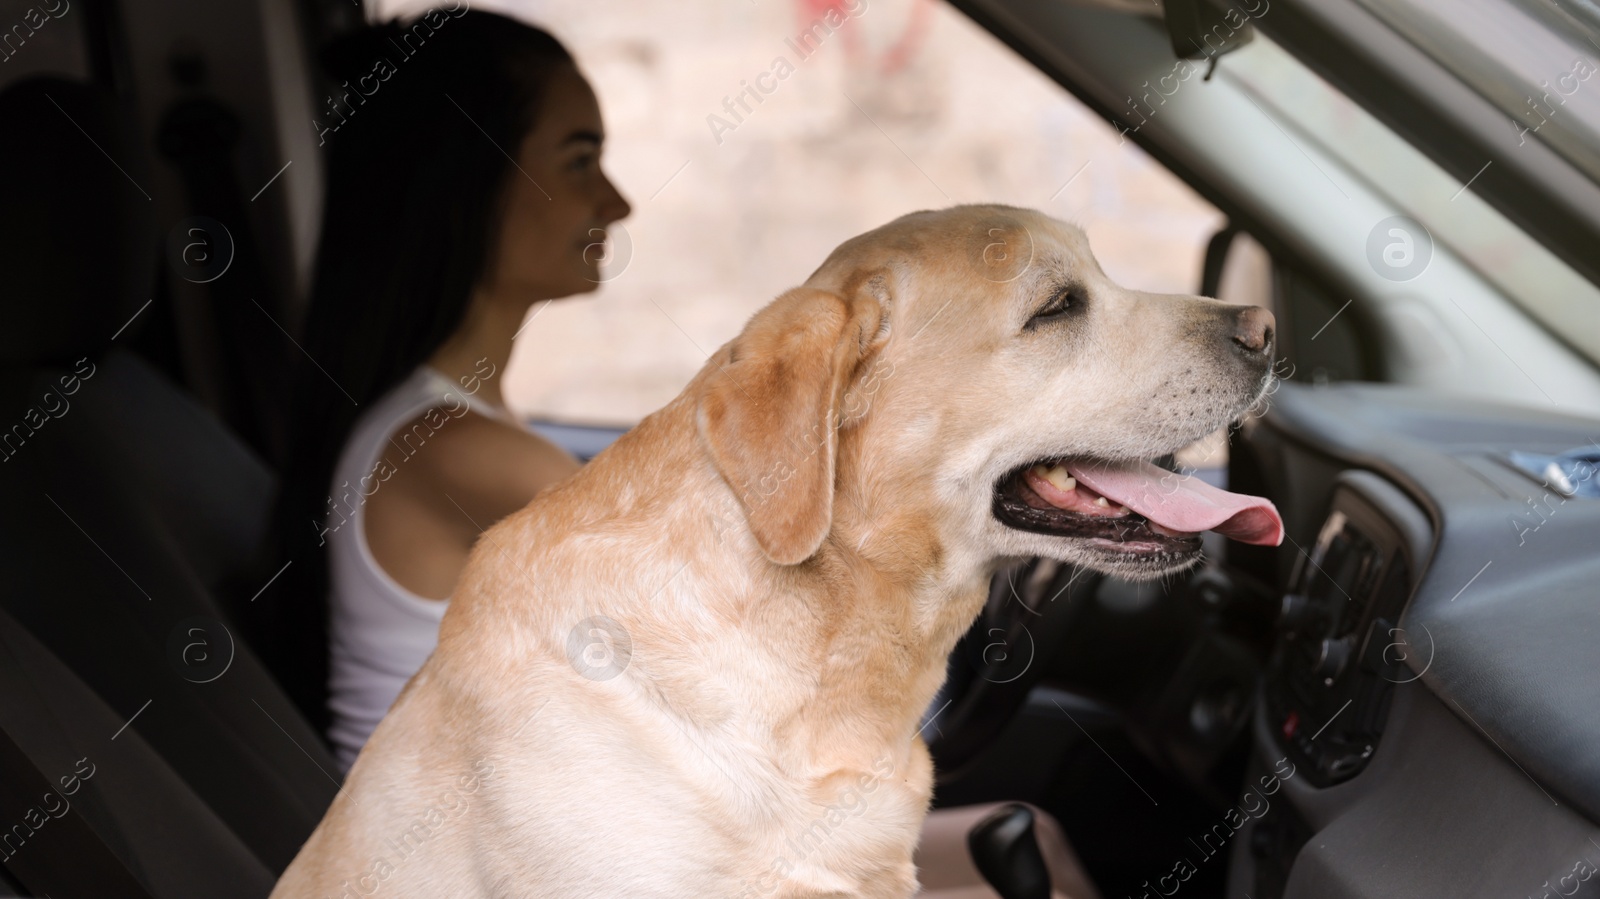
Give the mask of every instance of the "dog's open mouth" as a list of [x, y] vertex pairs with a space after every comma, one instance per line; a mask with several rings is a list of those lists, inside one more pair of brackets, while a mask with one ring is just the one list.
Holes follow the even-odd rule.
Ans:
[[1192, 476], [1171, 472], [1148, 462], [1115, 462], [1083, 458], [1045, 459], [1014, 470], [997, 484], [993, 510], [997, 520], [1013, 528], [1060, 536], [1084, 538], [1099, 550], [1139, 555], [1188, 555], [1200, 550], [1200, 532], [1212, 530], [1238, 541], [1260, 545], [1278, 545], [1282, 542], [1283, 522], [1270, 500], [1225, 491]]

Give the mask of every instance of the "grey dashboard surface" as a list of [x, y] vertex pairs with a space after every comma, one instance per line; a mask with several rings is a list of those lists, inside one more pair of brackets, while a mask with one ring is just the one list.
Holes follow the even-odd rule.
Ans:
[[[1572, 807], [1591, 820], [1600, 820], [1600, 564], [1600, 500], [1566, 496], [1511, 466], [1505, 456], [1512, 450], [1559, 453], [1600, 442], [1600, 421], [1549, 411], [1489, 403], [1422, 389], [1369, 384], [1316, 387], [1285, 383], [1268, 414], [1252, 427], [1266, 427], [1303, 454], [1326, 457], [1328, 470], [1346, 467], [1369, 469], [1403, 489], [1432, 520], [1435, 544], [1401, 624], [1423, 649], [1405, 661], [1447, 709], [1499, 748], [1556, 803]], [[1264, 473], [1268, 484], [1291, 497], [1306, 497], [1311, 488], [1288, 482], [1318, 466], [1285, 464]], [[1325, 510], [1321, 507], [1289, 518], [1290, 537], [1304, 544]]]
[[[1313, 832], [1294, 856], [1292, 870], [1280, 891], [1261, 888], [1250, 834], [1237, 837], [1227, 896], [1235, 898], [1283, 896], [1292, 899], [1371, 899], [1375, 897], [1506, 897], [1591, 899], [1600, 893], [1600, 881], [1590, 868], [1600, 864], [1600, 830], [1568, 805], [1556, 806], [1537, 784], [1515, 767], [1452, 708], [1417, 681], [1398, 686], [1389, 728], [1370, 768], [1355, 780], [1319, 791], [1298, 775], [1285, 780], [1275, 806], [1293, 804]], [[1271, 724], [1258, 714], [1253, 731], [1265, 766], [1283, 755], [1275, 749]]]

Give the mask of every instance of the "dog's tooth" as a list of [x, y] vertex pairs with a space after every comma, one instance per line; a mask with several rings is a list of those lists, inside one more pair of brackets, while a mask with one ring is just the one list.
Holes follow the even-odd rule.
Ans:
[[1106, 497], [1102, 496], [1097, 498], [1095, 504], [1099, 507], [1104, 508], [1108, 508], [1110, 504]]
[[1057, 465], [1042, 472], [1042, 476], [1054, 486], [1065, 492], [1073, 491], [1076, 487], [1076, 479], [1070, 476], [1064, 466]]

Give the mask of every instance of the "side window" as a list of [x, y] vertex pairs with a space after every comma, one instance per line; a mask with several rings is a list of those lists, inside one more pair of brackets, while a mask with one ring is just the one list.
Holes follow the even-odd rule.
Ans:
[[1286, 265], [1274, 264], [1274, 309], [1280, 323], [1280, 357], [1291, 360], [1294, 367], [1283, 374], [1293, 380], [1322, 384], [1340, 381], [1374, 381], [1383, 380], [1374, 328], [1363, 326], [1364, 311], [1346, 297], [1334, 296], [1315, 279]]
[[1197, 290], [1206, 241], [1225, 222], [1219, 212], [1075, 98], [953, 8], [921, 0], [794, 0], [687, 7], [639, 0], [617, 0], [628, 12], [597, 18], [579, 0], [551, 0], [537, 20], [566, 41], [596, 87], [607, 126], [606, 168], [635, 208], [614, 234], [614, 251], [596, 295], [550, 303], [521, 331], [508, 381], [508, 401], [520, 413], [565, 422], [628, 425], [672, 399], [718, 346], [735, 335], [750, 315], [782, 291], [803, 281], [838, 243], [907, 212], [970, 202], [999, 202], [1035, 208], [1084, 227], [1107, 275], [1133, 289], [1189, 293]]
[[1276, 258], [1247, 232], [1237, 232], [1226, 245], [1214, 296], [1230, 303], [1262, 306], [1274, 312], [1280, 378], [1318, 384], [1352, 380], [1373, 381], [1382, 379], [1381, 354], [1375, 343], [1375, 330], [1364, 319], [1365, 314], [1348, 295], [1336, 295], [1319, 280]]

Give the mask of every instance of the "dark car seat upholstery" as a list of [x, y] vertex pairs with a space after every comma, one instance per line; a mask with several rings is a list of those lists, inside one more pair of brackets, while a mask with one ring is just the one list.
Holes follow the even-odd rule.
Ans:
[[[71, 807], [154, 896], [263, 896], [315, 825], [338, 788], [336, 763], [243, 641], [219, 597], [255, 557], [273, 490], [272, 475], [255, 456], [177, 386], [124, 348], [148, 293], [158, 247], [127, 115], [108, 92], [56, 78], [33, 78], [0, 91], [0, 171], [31, 174], [7, 182], [0, 232], [0, 261], [8, 275], [0, 334], [0, 674], [0, 727], [40, 772], [70, 774], [81, 757], [97, 768], [71, 799]], [[35, 894], [69, 895], [27, 865], [27, 853], [51, 851], [47, 825], [30, 836], [26, 824], [0, 854], [12, 876]]]
[[[144, 734], [151, 731], [155, 702], [130, 726], [126, 710], [109, 704], [6, 613], [0, 612], [0, 728], [32, 761], [44, 781], [7, 803], [9, 841], [0, 854], [24, 884], [37, 884], [54, 896], [136, 896], [139, 888], [151, 896], [263, 896], [269, 892], [276, 876], [235, 830], [209, 806]], [[66, 806], [94, 831], [89, 841], [65, 832], [73, 822], [53, 817]], [[85, 858], [84, 843], [98, 840], [104, 847], [97, 858]], [[17, 784], [17, 771], [5, 771], [6, 786]], [[43, 811], [30, 817], [24, 809]]]

